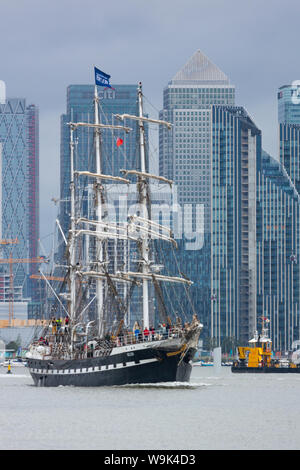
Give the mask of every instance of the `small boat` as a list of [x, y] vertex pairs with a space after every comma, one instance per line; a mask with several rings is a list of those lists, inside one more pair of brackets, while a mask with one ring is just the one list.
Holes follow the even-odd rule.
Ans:
[[25, 366], [25, 362], [24, 362], [21, 360], [12, 360], [11, 363], [12, 366], [15, 367], [23, 367]]
[[253, 338], [249, 342], [249, 346], [245, 347], [238, 347], [238, 360], [232, 365], [231, 370], [234, 373], [300, 373], [300, 364], [287, 360], [272, 359], [272, 342], [268, 335], [268, 331], [264, 323], [269, 323], [269, 319], [262, 317], [262, 333], [260, 334], [256, 331]]

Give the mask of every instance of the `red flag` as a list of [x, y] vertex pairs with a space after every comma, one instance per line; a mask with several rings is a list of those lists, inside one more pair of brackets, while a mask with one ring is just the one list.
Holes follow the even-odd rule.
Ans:
[[118, 138], [116, 142], [117, 147], [121, 146], [123, 143], [123, 139], [119, 138]]

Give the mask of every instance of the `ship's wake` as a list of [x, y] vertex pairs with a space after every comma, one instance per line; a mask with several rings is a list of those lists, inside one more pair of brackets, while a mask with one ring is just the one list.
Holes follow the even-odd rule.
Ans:
[[128, 384], [120, 386], [117, 387], [120, 388], [135, 388], [139, 389], [143, 388], [148, 389], [196, 389], [209, 386], [205, 383], [182, 382], [175, 382], [177, 381], [173, 382], [165, 382], [149, 384], [148, 383], [134, 384]]
[[1, 379], [4, 378], [28, 378], [28, 375], [23, 374], [19, 374], [9, 373], [11, 374], [4, 373], [0, 373], [0, 377]]

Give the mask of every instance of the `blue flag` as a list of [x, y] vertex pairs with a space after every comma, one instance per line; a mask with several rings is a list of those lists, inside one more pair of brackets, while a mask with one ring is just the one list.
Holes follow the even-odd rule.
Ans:
[[109, 83], [110, 75], [107, 74], [95, 67], [95, 84], [99, 86], [102, 86], [112, 88], [110, 84]]

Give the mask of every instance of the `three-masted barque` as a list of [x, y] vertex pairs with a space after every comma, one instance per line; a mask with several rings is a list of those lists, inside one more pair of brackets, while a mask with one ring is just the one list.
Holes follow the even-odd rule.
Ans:
[[[159, 273], [153, 268], [149, 253], [150, 242], [156, 239], [174, 243], [171, 231], [150, 219], [149, 210], [150, 186], [149, 181], [153, 179], [167, 183], [173, 183], [165, 178], [147, 173], [145, 150], [145, 122], [171, 127], [168, 122], [146, 118], [143, 113], [143, 101], [142, 84], [139, 82], [137, 91], [138, 103], [138, 115], [117, 115], [118, 120], [135, 120], [138, 124], [139, 146], [139, 170], [123, 170], [122, 176], [105, 175], [102, 170], [101, 147], [101, 132], [106, 128], [129, 132], [130, 128], [120, 125], [100, 124], [99, 113], [99, 100], [96, 84], [94, 95], [94, 123], [70, 122], [70, 187], [71, 207], [69, 236], [66, 240], [69, 264], [68, 269], [69, 288], [67, 321], [64, 326], [57, 328], [50, 325], [39, 339], [32, 343], [27, 354], [27, 365], [35, 384], [39, 386], [57, 386], [61, 385], [84, 386], [107, 386], [131, 384], [144, 384], [166, 382], [189, 382], [192, 366], [192, 360], [197, 349], [199, 337], [202, 326], [195, 315], [190, 323], [183, 327], [180, 321], [171, 322], [172, 311], [165, 319], [165, 328], [158, 331], [152, 329], [149, 323], [149, 283], [157, 287], [162, 283], [176, 283], [188, 285], [192, 283], [185, 277], [166, 276]], [[136, 180], [138, 198], [143, 213], [129, 218], [126, 224], [106, 222], [104, 209], [105, 199], [104, 185], [108, 181], [124, 185], [129, 184], [128, 175]], [[108, 268], [108, 252], [105, 248], [108, 241], [121, 239], [136, 244], [140, 258], [137, 270], [110, 272]], [[74, 149], [75, 145], [74, 132], [81, 127], [93, 128], [95, 144], [95, 172], [76, 170], [74, 166]], [[140, 285], [142, 292], [140, 327], [136, 334], [129, 334], [126, 323], [126, 303], [116, 288], [120, 283]], [[82, 175], [94, 181], [95, 219], [87, 219], [76, 212], [76, 182]], [[95, 284], [96, 319], [89, 319], [89, 303], [82, 310], [78, 309], [78, 281], [93, 279]], [[121, 312], [115, 330], [107, 330], [104, 312], [106, 307], [105, 296], [107, 284], [115, 294]], [[77, 258], [78, 251], [76, 248], [79, 238], [87, 235], [94, 238], [96, 249], [96, 259], [86, 267]], [[96, 69], [97, 73], [105, 79], [110, 77]]]

